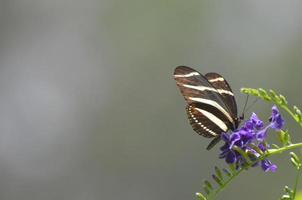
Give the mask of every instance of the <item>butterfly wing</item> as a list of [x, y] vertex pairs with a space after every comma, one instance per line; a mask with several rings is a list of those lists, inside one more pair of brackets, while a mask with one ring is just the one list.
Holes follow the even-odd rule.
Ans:
[[206, 110], [203, 106], [194, 103], [192, 104], [187, 105], [186, 110], [188, 117], [190, 123], [194, 131], [198, 133], [198, 134], [208, 138], [217, 137], [223, 132], [225, 132], [229, 129], [227, 126], [227, 124], [213, 114]]
[[237, 106], [235, 98], [231, 88], [226, 80], [219, 74], [211, 72], [212, 73], [209, 73], [205, 74], [205, 76], [211, 84], [214, 88], [215, 87], [222, 97], [225, 104], [228, 108], [228, 109], [231, 113], [232, 117], [235, 118], [237, 117]]
[[175, 69], [174, 75], [177, 85], [188, 104], [187, 108], [186, 108], [189, 120], [194, 130], [199, 134], [206, 137], [218, 137], [222, 132], [226, 132], [231, 129], [235, 126], [235, 120], [231, 114], [227, 105], [225, 105], [224, 100], [217, 89], [212, 86], [208, 79], [195, 70], [191, 68], [184, 66], [180, 66]]

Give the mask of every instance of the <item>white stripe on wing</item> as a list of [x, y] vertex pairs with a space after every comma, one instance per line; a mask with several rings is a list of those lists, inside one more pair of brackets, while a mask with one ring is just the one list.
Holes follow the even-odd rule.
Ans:
[[211, 121], [218, 126], [225, 132], [229, 129], [228, 128], [226, 124], [220, 119], [211, 113], [205, 110], [197, 108], [195, 108], [196, 110], [200, 112]]
[[213, 82], [220, 81], [224, 81], [224, 78], [220, 77], [216, 78], [215, 78], [208, 80], [208, 81], [212, 83]]
[[216, 92], [222, 94], [227, 94], [233, 96], [233, 93], [231, 91], [220, 89], [216, 89], [212, 87], [198, 86], [183, 84], [182, 86], [186, 87], [187, 88], [195, 89], [201, 91], [211, 91]]
[[190, 72], [192, 73], [184, 74], [174, 74], [174, 77], [178, 78], [181, 77], [188, 77], [201, 75], [197, 72]]
[[230, 115], [226, 110], [215, 101], [207, 99], [194, 97], [188, 97], [189, 100], [190, 98], [190, 100], [198, 102], [207, 104], [217, 108], [219, 110], [226, 116], [233, 125], [235, 125], [234, 122], [233, 118]]

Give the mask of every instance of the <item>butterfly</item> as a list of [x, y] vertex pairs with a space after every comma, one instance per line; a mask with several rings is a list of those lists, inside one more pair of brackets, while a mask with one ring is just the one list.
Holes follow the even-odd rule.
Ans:
[[210, 149], [220, 141], [221, 137], [220, 138], [221, 133], [225, 133], [231, 130], [233, 131], [237, 129], [244, 116], [238, 117], [237, 114], [237, 104], [233, 93], [228, 83], [222, 76], [217, 73], [213, 73], [213, 72], [203, 75], [190, 67], [182, 66], [175, 67], [174, 76], [176, 83], [187, 103], [186, 112], [190, 123], [194, 131], [207, 138], [214, 138], [207, 147], [208, 151]]

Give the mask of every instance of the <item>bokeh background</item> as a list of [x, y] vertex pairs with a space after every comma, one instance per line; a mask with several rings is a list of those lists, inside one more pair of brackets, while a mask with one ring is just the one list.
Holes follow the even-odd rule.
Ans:
[[[236, 95], [239, 108], [241, 111], [246, 97], [239, 92], [241, 87], [255, 87], [272, 88], [288, 97], [291, 104], [302, 106], [301, 85], [302, 61], [302, 2], [297, 0], [288, 1], [278, 0], [221, 1], [181, 0], [85, 0], [0, 0], [0, 200], [7, 200], [101, 200], [142, 200], [195, 199], [194, 192], [201, 191], [202, 179], [210, 178], [214, 165], [225, 166], [218, 158], [218, 147], [210, 151], [204, 150], [209, 141], [193, 132], [186, 118], [185, 103], [178, 90], [172, 77], [173, 69], [180, 64], [190, 66], [204, 73], [212, 71], [223, 74], [229, 81]], [[271, 158], [279, 167], [276, 173], [265, 173], [257, 168], [241, 174], [217, 199], [262, 199], [271, 200], [280, 198], [284, 184], [293, 185], [295, 171], [288, 161], [288, 154]], [[270, 114], [270, 104], [259, 101], [249, 111], [255, 111], [265, 120]], [[286, 115], [286, 121], [294, 141], [302, 141], [301, 129]]]

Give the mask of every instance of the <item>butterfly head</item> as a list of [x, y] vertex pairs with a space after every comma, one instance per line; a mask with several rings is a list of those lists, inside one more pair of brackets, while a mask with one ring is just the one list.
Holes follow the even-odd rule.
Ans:
[[238, 128], [240, 124], [244, 119], [244, 113], [242, 113], [242, 115], [238, 117], [235, 118], [235, 125], [234, 130], [238, 129]]

